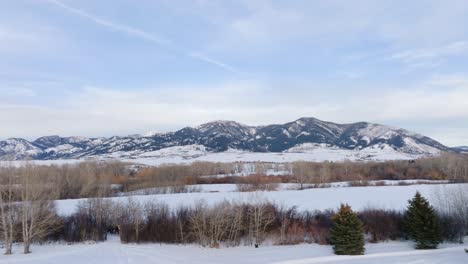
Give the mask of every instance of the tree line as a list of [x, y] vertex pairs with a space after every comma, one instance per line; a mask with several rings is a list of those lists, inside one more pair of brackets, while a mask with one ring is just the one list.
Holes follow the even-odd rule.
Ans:
[[[39, 182], [49, 185], [53, 189], [57, 199], [66, 199], [115, 196], [120, 193], [153, 188], [169, 188], [168, 192], [186, 192], [191, 191], [186, 185], [207, 184], [221, 184], [225, 183], [238, 184], [241, 191], [264, 190], [274, 190], [277, 183], [298, 183], [300, 187], [304, 188], [306, 184], [314, 184], [318, 185], [331, 182], [348, 181], [358, 184], [364, 184], [368, 181], [417, 179], [424, 180], [447, 180], [453, 182], [468, 182], [468, 155], [444, 154], [437, 157], [419, 159], [415, 161], [357, 162], [344, 161], [340, 162], [305, 162], [301, 161], [290, 163], [270, 163], [260, 162], [244, 163], [238, 162], [226, 163], [197, 162], [186, 165], [163, 165], [155, 167], [128, 164], [116, 161], [94, 162], [83, 162], [75, 164], [53, 165], [47, 166], [30, 163], [25, 166], [14, 167], [4, 163], [0, 168], [0, 182], [8, 180], [11, 176], [12, 184], [21, 185], [19, 181], [21, 175], [29, 170]], [[15, 198], [19, 200], [19, 195], [15, 194]]]

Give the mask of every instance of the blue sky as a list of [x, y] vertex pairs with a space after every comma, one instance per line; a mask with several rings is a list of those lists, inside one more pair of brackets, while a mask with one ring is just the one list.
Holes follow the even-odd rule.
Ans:
[[100, 0], [0, 0], [0, 138], [17, 137], [34, 138], [49, 134], [95, 136], [123, 135], [151, 131], [168, 131], [213, 120], [226, 119], [253, 125], [287, 122], [306, 116], [342, 123], [366, 121], [401, 127], [427, 135], [447, 145], [468, 145], [468, 27], [468, 1], [384, 1], [362, 0], [286, 1], [240, 0], [236, 1], [182, 0]]

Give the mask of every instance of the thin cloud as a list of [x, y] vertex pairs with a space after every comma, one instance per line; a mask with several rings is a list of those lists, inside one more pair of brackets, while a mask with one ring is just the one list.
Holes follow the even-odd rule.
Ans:
[[[100, 25], [114, 31], [121, 32], [131, 36], [146, 40], [167, 48], [174, 50], [174, 45], [171, 40], [159, 35], [142, 30], [141, 29], [118, 23], [104, 19], [84, 11], [67, 5], [58, 0], [46, 0], [49, 2], [57, 6], [74, 14], [88, 19], [99, 25]], [[195, 53], [187, 51], [182, 51], [178, 50], [187, 56], [216, 66], [230, 72], [237, 73], [241, 73], [233, 67], [227, 64], [211, 58], [204, 55], [200, 53]]]
[[198, 53], [191, 53], [190, 56], [209, 63], [216, 65], [228, 71], [239, 74], [240, 72], [234, 68], [226, 64], [216, 60], [210, 58], [205, 56], [205, 55]]
[[440, 63], [433, 61], [438, 60], [444, 57], [460, 55], [468, 55], [468, 41], [456, 41], [443, 46], [431, 48], [408, 50], [392, 54], [388, 58], [389, 60], [400, 61], [412, 67], [419, 68], [432, 68], [437, 67]]

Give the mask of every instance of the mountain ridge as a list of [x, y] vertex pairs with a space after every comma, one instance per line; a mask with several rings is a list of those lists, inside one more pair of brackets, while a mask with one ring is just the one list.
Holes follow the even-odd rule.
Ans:
[[290, 149], [303, 144], [320, 144], [348, 150], [359, 150], [367, 148], [390, 148], [403, 153], [423, 155], [434, 155], [441, 151], [451, 151], [450, 148], [428, 137], [399, 128], [365, 122], [341, 124], [321, 120], [311, 117], [304, 117], [288, 123], [257, 126], [245, 125], [235, 121], [225, 120], [212, 121], [195, 127], [185, 127], [179, 130], [171, 132], [150, 134], [146, 136], [136, 135], [88, 138], [89, 137], [62, 137], [55, 135], [40, 137], [32, 141], [19, 138], [12, 138], [0, 141], [0, 160], [18, 160], [31, 159], [42, 160], [83, 158], [124, 152], [129, 153], [142, 153], [154, 151], [170, 147], [192, 145], [202, 145], [210, 152], [221, 152], [231, 149], [254, 152], [286, 152]]

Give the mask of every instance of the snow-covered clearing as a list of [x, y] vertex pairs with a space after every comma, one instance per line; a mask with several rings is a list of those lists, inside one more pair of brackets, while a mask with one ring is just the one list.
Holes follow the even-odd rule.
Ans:
[[399, 152], [392, 149], [377, 149], [371, 148], [363, 150], [350, 150], [330, 148], [323, 148], [319, 147], [317, 148], [294, 152], [269, 152], [265, 153], [255, 152], [248, 152], [236, 150], [230, 150], [223, 152], [216, 153], [212, 152], [208, 152], [189, 154], [181, 154], [178, 152], [170, 155], [166, 152], [160, 155], [154, 152], [150, 155], [144, 154], [129, 159], [124, 156], [114, 157], [124, 161], [156, 166], [164, 164], [189, 164], [197, 161], [218, 162], [266, 162], [281, 163], [299, 161], [313, 161], [317, 162], [326, 161], [340, 161], [347, 160], [356, 161], [371, 160], [375, 161], [394, 160], [406, 160], [419, 158], [421, 156]]
[[[412, 198], [418, 190], [423, 196], [427, 197], [431, 200], [435, 199], [434, 194], [443, 189], [449, 189], [468, 188], [468, 184], [440, 184], [438, 185], [424, 185], [392, 186], [342, 187], [319, 188], [300, 190], [286, 190], [259, 192], [235, 192], [228, 186], [225, 188], [219, 188], [217, 192], [178, 193], [174, 194], [138, 195], [130, 196], [134, 199], [141, 202], [154, 201], [163, 202], [174, 208], [181, 206], [191, 206], [200, 201], [205, 201], [210, 205], [216, 204], [225, 200], [250, 203], [260, 200], [267, 200], [281, 205], [290, 206], [296, 206], [300, 210], [319, 210], [334, 209], [339, 207], [340, 203], [347, 203], [352, 206], [355, 210], [361, 210], [370, 207], [374, 207], [384, 209], [389, 209], [402, 210], [406, 208], [408, 200]], [[69, 200], [60, 200], [56, 201], [56, 205], [60, 214], [67, 215], [74, 212], [78, 203], [83, 199], [71, 199]], [[114, 197], [112, 198], [107, 198], [115, 201], [126, 202], [129, 197]]]
[[[299, 161], [313, 161], [317, 162], [328, 161], [333, 161], [335, 162], [347, 160], [354, 161], [374, 161], [397, 160], [410, 160], [439, 154], [439, 152], [434, 150], [423, 152], [426, 154], [418, 154], [419, 152], [407, 152], [398, 151], [386, 144], [376, 145], [362, 149], [345, 149], [323, 144], [304, 143], [293, 147], [283, 152], [252, 152], [234, 149], [229, 149], [223, 152], [214, 152], [208, 151], [203, 145], [195, 145], [177, 146], [165, 148], [159, 150], [146, 152], [138, 151], [118, 151], [108, 154], [73, 159], [51, 160], [45, 160], [29, 161], [38, 164], [45, 165], [54, 164], [59, 165], [80, 162], [90, 160], [119, 160], [125, 162], [136, 163], [154, 166], [158, 166], [164, 164], [188, 164], [199, 161], [214, 162], [261, 162], [284, 163]], [[23, 161], [15, 161], [12, 163], [18, 166], [25, 163]]]
[[[412, 185], [435, 184], [446, 184], [450, 182], [446, 180], [426, 180], [422, 179], [420, 180], [417, 179], [413, 180], [392, 180], [370, 181], [362, 182], [362, 184], [366, 184], [369, 186], [385, 186]], [[199, 184], [195, 185], [185, 185], [187, 192], [234, 192], [238, 191], [237, 184]], [[144, 195], [159, 194], [171, 194], [171, 187], [159, 187], [157, 188], [151, 188], [122, 193], [119, 195], [124, 196]], [[360, 182], [342, 181], [344, 182], [335, 182], [319, 184], [303, 184], [304, 189], [318, 188], [347, 187], [353, 187], [354, 183], [356, 187]], [[301, 185], [296, 183], [279, 183], [275, 189], [279, 191], [284, 190], [299, 190]]]
[[124, 264], [135, 264], [158, 263], [162, 264], [189, 263], [223, 263], [227, 264], [248, 263], [260, 264], [265, 263], [297, 264], [320, 263], [368, 264], [373, 263], [385, 264], [396, 263], [408, 264], [425, 263], [430, 264], [441, 263], [448, 264], [467, 263], [468, 255], [463, 250], [463, 245], [455, 244], [443, 244], [438, 250], [413, 250], [411, 242], [392, 242], [366, 245], [366, 255], [360, 256], [339, 256], [333, 255], [331, 246], [323, 246], [315, 244], [304, 244], [292, 246], [264, 246], [257, 249], [250, 247], [240, 247], [215, 249], [198, 247], [194, 245], [126, 244], [120, 244], [117, 237], [112, 237], [109, 241], [95, 244], [84, 244], [66, 245], [62, 244], [42, 245], [32, 245], [33, 254], [22, 255], [20, 245], [14, 247], [15, 254], [8, 256], [0, 255], [0, 263], [49, 264], [95, 264], [107, 263]]

